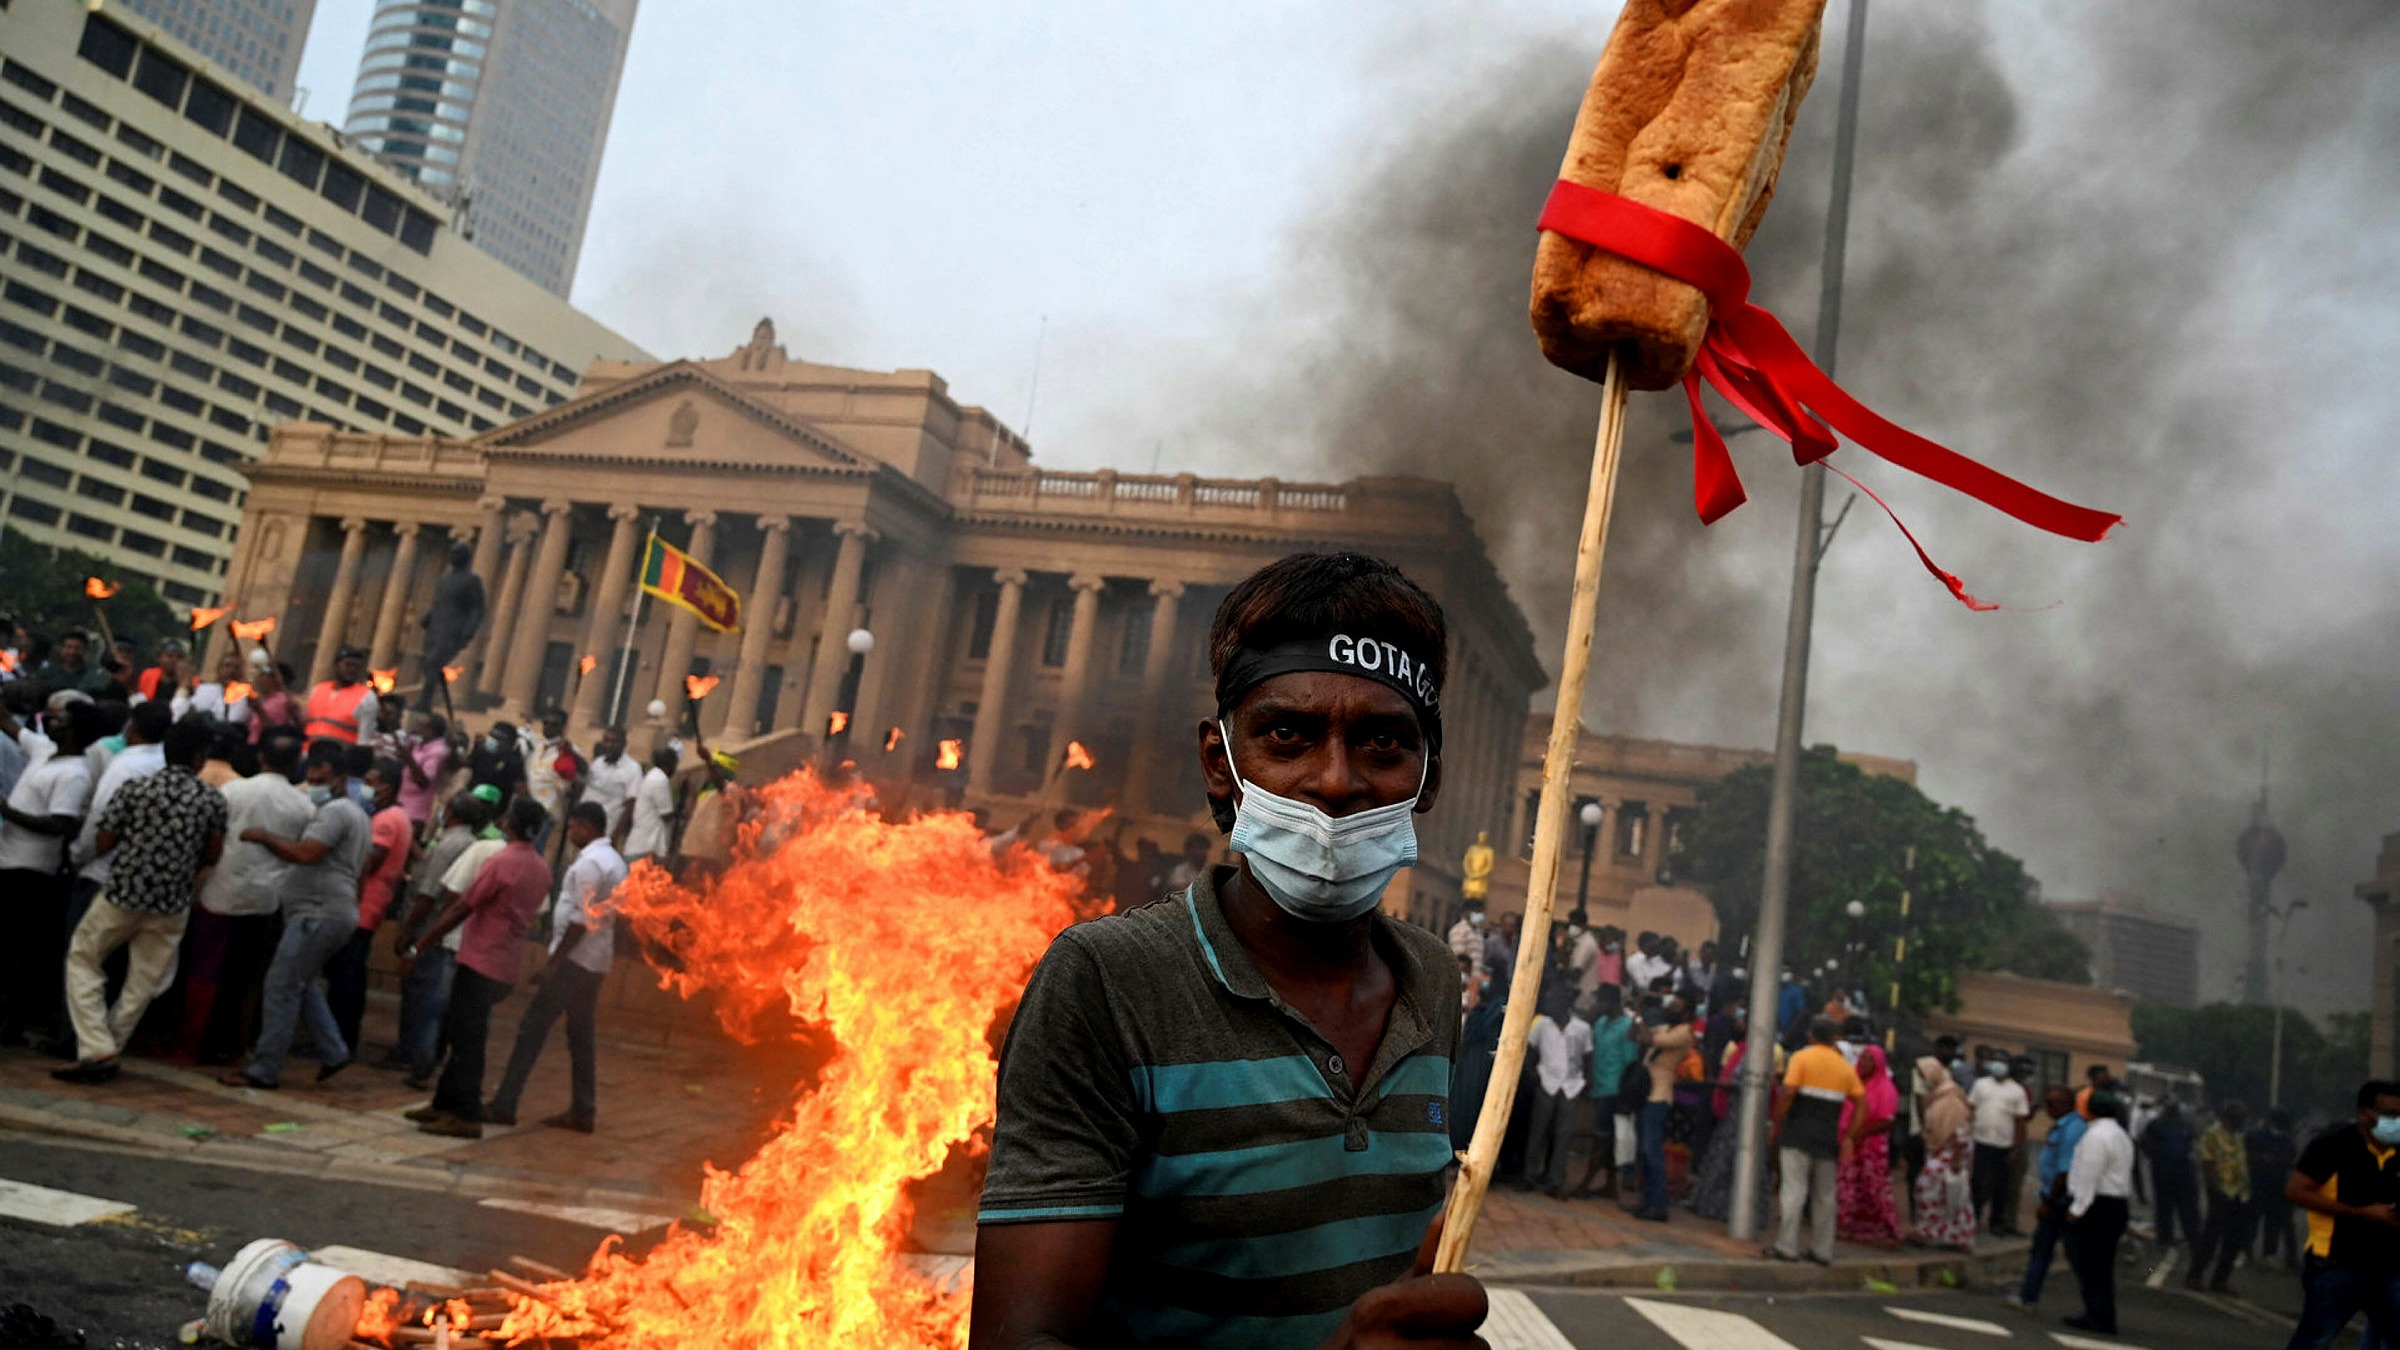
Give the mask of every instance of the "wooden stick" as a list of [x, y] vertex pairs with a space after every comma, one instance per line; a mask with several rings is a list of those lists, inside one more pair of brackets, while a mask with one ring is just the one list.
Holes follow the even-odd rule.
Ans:
[[1450, 1198], [1434, 1268], [1441, 1272], [1461, 1272], [1508, 1126], [1545, 965], [1555, 893], [1564, 852], [1570, 802], [1570, 783], [1580, 732], [1580, 713], [1591, 653], [1604, 548], [1615, 493], [1627, 395], [1618, 354], [1612, 352], [1603, 385], [1603, 401], [1575, 565], [1571, 605], [1552, 729], [1548, 740], [1524, 914], [1505, 1018], [1486, 1096]]
[[561, 1268], [521, 1255], [510, 1255], [508, 1263], [529, 1274], [547, 1281], [560, 1282], [572, 1282], [578, 1277]]

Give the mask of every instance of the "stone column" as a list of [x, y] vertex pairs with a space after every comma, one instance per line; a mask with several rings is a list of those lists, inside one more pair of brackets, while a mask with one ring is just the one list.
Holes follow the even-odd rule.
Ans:
[[835, 561], [799, 729], [819, 745], [824, 741], [830, 716], [851, 658], [845, 641], [853, 625], [870, 530], [860, 521], [838, 522], [833, 529], [839, 540]]
[[598, 662], [591, 674], [580, 679], [572, 711], [573, 720], [588, 727], [594, 725], [604, 713], [607, 694], [614, 687], [623, 655], [622, 647], [614, 639], [635, 563], [634, 549], [641, 536], [637, 526], [641, 513], [637, 505], [622, 503], [609, 506], [607, 515], [613, 526], [609, 547], [594, 592], [581, 653], [593, 655]]
[[513, 631], [532, 553], [530, 527], [522, 515], [504, 518], [499, 530], [507, 551], [498, 590], [491, 606], [477, 688], [482, 695], [496, 699], [500, 692], [511, 648], [508, 636]]
[[328, 594], [317, 642], [303, 689], [292, 691], [304, 698], [309, 687], [326, 678], [331, 669], [335, 652], [345, 642], [348, 615], [355, 593], [358, 572], [366, 541], [366, 520], [353, 517], [339, 522], [345, 536], [340, 552], [336, 573]]
[[1006, 725], [1006, 696], [1010, 682], [1026, 572], [1018, 569], [1001, 569], [994, 574], [1000, 589], [993, 632], [987, 653], [982, 685], [968, 748], [969, 791], [988, 795]]
[[759, 709], [774, 612], [780, 602], [792, 523], [788, 516], [761, 516], [762, 545], [752, 585], [743, 599], [744, 616], [738, 652], [715, 732], [721, 738], [747, 738], [760, 719]]
[[[670, 614], [666, 645], [661, 657], [654, 697], [668, 703], [670, 723], [681, 725], [685, 696], [683, 680], [689, 672], [698, 621], [691, 612], [678, 606], [667, 606]], [[685, 550], [695, 564], [710, 567], [717, 514], [713, 510], [686, 511], [685, 519], [693, 528], [689, 547]]]
[[1156, 747], [1162, 739], [1158, 723], [1168, 677], [1181, 598], [1186, 588], [1184, 582], [1161, 579], [1150, 584], [1153, 607], [1132, 744], [1132, 758], [1128, 764], [1122, 797], [1125, 811], [1129, 814], [1151, 810], [1150, 796], [1156, 777]]
[[[911, 628], [918, 616], [939, 613], [926, 607], [924, 568], [905, 556], [895, 556], [878, 565], [867, 605], [876, 642], [863, 664], [852, 708], [851, 753], [864, 764], [880, 763], [884, 738], [895, 721], [891, 693], [897, 673], [907, 661], [926, 659], [913, 653]], [[913, 728], [902, 728], [911, 736], [918, 734]]]
[[513, 628], [505, 634], [511, 644], [503, 689], [503, 703], [520, 725], [533, 714], [542, 661], [572, 531], [572, 501], [553, 499], [540, 504], [544, 518], [537, 556], [524, 580]]
[[420, 526], [416, 521], [395, 524], [396, 548], [390, 572], [386, 580], [370, 645], [369, 665], [372, 670], [397, 667], [399, 628], [414, 575]]
[[1068, 741], [1086, 740], [1098, 720], [1090, 716], [1091, 667], [1097, 631], [1100, 597], [1106, 583], [1103, 577], [1091, 574], [1071, 575], [1068, 583], [1074, 594], [1068, 649], [1062, 675], [1058, 722], [1060, 738], [1052, 752], [1063, 756]]

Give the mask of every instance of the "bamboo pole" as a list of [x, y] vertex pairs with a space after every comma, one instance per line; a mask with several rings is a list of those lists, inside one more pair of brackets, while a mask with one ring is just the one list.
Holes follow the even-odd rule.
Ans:
[[1585, 511], [1577, 546], [1571, 605], [1552, 728], [1547, 744], [1524, 917], [1501, 1037], [1482, 1109], [1452, 1192], [1434, 1266], [1436, 1272], [1461, 1272], [1507, 1129], [1545, 963], [1554, 899], [1567, 834], [1570, 783], [1580, 730], [1580, 713], [1591, 653], [1604, 548], [1617, 480], [1627, 394], [1618, 353], [1612, 353], [1606, 372]]

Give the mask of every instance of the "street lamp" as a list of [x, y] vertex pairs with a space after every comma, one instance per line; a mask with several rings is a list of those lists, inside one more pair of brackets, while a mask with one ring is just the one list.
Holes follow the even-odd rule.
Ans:
[[1598, 801], [1587, 801], [1578, 810], [1578, 819], [1583, 828], [1583, 858], [1577, 905], [1578, 909], [1586, 910], [1588, 923], [1588, 895], [1593, 853], [1604, 812]]
[[868, 629], [858, 628], [851, 631], [846, 637], [846, 647], [851, 654], [862, 657], [871, 652], [875, 643], [875, 637]]
[[2307, 900], [2295, 898], [2279, 909], [2270, 904], [2266, 906], [2267, 913], [2278, 921], [2273, 960], [2274, 977], [2273, 998], [2273, 1038], [2271, 1052], [2269, 1108], [2280, 1107], [2280, 1082], [2284, 1035], [2284, 1007], [2283, 988], [2284, 950], [2291, 918], [2308, 904]]

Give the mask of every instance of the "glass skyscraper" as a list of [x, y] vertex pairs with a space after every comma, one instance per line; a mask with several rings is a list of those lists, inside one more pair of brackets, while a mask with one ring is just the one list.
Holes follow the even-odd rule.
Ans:
[[638, 0], [378, 0], [345, 127], [347, 134], [391, 166], [459, 206], [464, 231], [484, 250], [553, 293], [567, 296], [573, 279]]
[[317, 0], [121, 0], [123, 7], [199, 52], [226, 71], [288, 106], [294, 97], [296, 77]]

